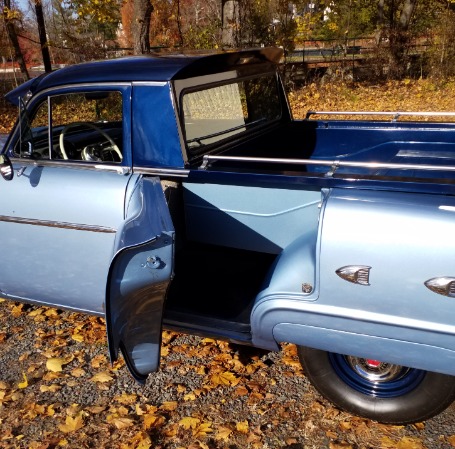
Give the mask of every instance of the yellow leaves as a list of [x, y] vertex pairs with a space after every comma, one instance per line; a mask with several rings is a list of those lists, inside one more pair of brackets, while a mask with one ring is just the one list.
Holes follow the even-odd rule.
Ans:
[[15, 318], [19, 318], [17, 317], [21, 316], [23, 307], [24, 307], [24, 304], [21, 303], [16, 305], [11, 309], [11, 315]]
[[197, 418], [189, 417], [184, 417], [177, 423], [186, 430], [193, 429], [195, 429], [200, 422], [201, 421]]
[[448, 442], [451, 446], [455, 448], [455, 435], [451, 435], [453, 436], [448, 437]]
[[91, 362], [91, 366], [96, 369], [100, 368], [103, 365], [107, 365], [107, 358], [105, 355], [99, 354], [93, 358]]
[[151, 413], [149, 414], [145, 414], [143, 417], [143, 426], [145, 430], [147, 430], [151, 428], [156, 428], [161, 426], [165, 422], [165, 418], [161, 415]]
[[221, 426], [222, 427], [219, 427], [215, 437], [215, 439], [224, 441], [228, 440], [232, 433], [232, 431], [230, 428]]
[[210, 422], [203, 422], [193, 430], [193, 436], [196, 438], [202, 438], [213, 432], [212, 427], [211, 429], [212, 423]]
[[78, 333], [75, 333], [71, 335], [72, 340], [79, 342], [83, 342], [84, 341], [84, 337], [83, 335]]
[[351, 444], [342, 442], [343, 443], [331, 442], [329, 445], [329, 449], [353, 449], [353, 447]]
[[192, 401], [196, 400], [197, 396], [193, 393], [187, 393], [188, 394], [185, 394], [183, 399], [185, 400], [183, 401]]
[[75, 377], [76, 378], [82, 377], [86, 374], [85, 370], [79, 367], [77, 367], [70, 371], [71, 376]]
[[113, 378], [110, 373], [106, 371], [102, 371], [97, 373], [89, 379], [93, 382], [104, 383], [109, 382], [113, 380]]
[[23, 382], [18, 383], [18, 388], [23, 389], [27, 388], [29, 384], [28, 385], [28, 380], [26, 375], [25, 373], [21, 373], [23, 374]]
[[114, 400], [119, 403], [125, 405], [134, 404], [137, 400], [137, 395], [135, 394], [128, 394], [124, 392], [119, 396], [116, 396]]
[[249, 429], [249, 424], [247, 420], [239, 422], [236, 423], [236, 430], [241, 433], [246, 434], [248, 433]]
[[3, 9], [3, 14], [5, 21], [21, 20], [22, 18], [22, 14], [20, 10], [18, 9], [9, 8], [5, 6]]
[[163, 403], [160, 407], [161, 410], [169, 411], [173, 411], [177, 409], [178, 406], [178, 402], [174, 401], [166, 401], [168, 402], [163, 402]]
[[40, 391], [44, 393], [45, 392], [55, 392], [61, 389], [61, 386], [54, 384], [49, 386], [43, 385], [40, 386]]
[[110, 416], [107, 421], [112, 424], [118, 429], [124, 429], [133, 425], [134, 421], [130, 418], [122, 417], [114, 417]]
[[65, 364], [70, 363], [64, 358], [49, 358], [46, 362], [46, 367], [49, 371], [54, 372], [61, 372], [63, 368], [61, 367]]
[[74, 432], [80, 429], [84, 426], [84, 422], [83, 420], [82, 413], [78, 413], [77, 415], [73, 417], [69, 415], [67, 417], [66, 415], [65, 424], [61, 423], [57, 426], [61, 431], [65, 433], [69, 433]]
[[144, 432], [138, 432], [137, 434], [132, 437], [130, 441], [131, 445], [123, 444], [120, 447], [120, 449], [150, 449], [152, 446], [152, 442], [149, 436]]
[[398, 441], [393, 440], [387, 436], [384, 436], [381, 441], [381, 449], [426, 449], [422, 442], [419, 438], [413, 437], [409, 437], [405, 436]]
[[208, 434], [213, 432], [212, 426], [212, 422], [201, 422], [201, 420], [197, 418], [191, 417], [184, 417], [177, 423], [186, 430], [192, 429], [192, 433], [195, 438], [200, 438], [204, 437]]
[[236, 377], [233, 373], [226, 371], [225, 372], [217, 373], [210, 376], [210, 381], [212, 385], [217, 386], [221, 385], [224, 386], [234, 386], [238, 384], [240, 380], [240, 379]]

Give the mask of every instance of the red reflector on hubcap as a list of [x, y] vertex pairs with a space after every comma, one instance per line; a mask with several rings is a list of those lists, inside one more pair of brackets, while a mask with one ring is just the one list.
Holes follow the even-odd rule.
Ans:
[[367, 364], [371, 367], [375, 368], [380, 367], [378, 366], [382, 363], [380, 361], [371, 359], [366, 359]]

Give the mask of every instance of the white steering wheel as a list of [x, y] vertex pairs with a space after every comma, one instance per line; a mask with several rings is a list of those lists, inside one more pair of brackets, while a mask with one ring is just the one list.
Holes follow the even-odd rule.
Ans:
[[70, 128], [76, 126], [85, 126], [89, 128], [93, 129], [99, 133], [109, 142], [110, 146], [102, 150], [105, 151], [113, 151], [117, 154], [121, 162], [122, 158], [122, 154], [120, 150], [113, 140], [108, 134], [98, 127], [92, 123], [88, 122], [74, 122], [65, 126], [62, 130], [59, 137], [59, 143], [60, 149], [63, 159], [67, 160], [69, 159], [65, 150], [64, 145], [64, 141], [65, 135]]

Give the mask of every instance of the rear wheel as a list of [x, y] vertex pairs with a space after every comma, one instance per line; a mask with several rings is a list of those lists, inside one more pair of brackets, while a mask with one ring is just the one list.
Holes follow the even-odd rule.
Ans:
[[349, 412], [385, 423], [404, 424], [425, 420], [441, 412], [455, 400], [455, 377], [401, 366], [374, 360], [332, 353], [299, 346], [298, 351], [302, 366], [309, 380], [322, 395], [337, 406]]

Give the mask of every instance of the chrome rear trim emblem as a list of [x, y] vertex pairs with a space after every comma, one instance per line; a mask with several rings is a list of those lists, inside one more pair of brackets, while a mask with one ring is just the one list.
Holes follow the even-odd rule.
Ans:
[[370, 266], [358, 265], [350, 265], [339, 268], [335, 273], [341, 278], [349, 282], [361, 285], [368, 286], [370, 285], [369, 281], [369, 277], [371, 268]]
[[445, 276], [441, 277], [438, 277], [430, 279], [424, 282], [424, 285], [431, 291], [444, 296], [455, 298], [455, 277], [450, 277]]

